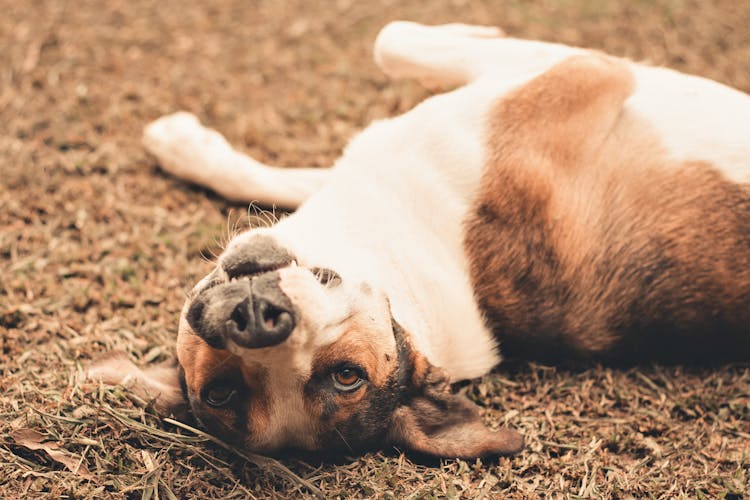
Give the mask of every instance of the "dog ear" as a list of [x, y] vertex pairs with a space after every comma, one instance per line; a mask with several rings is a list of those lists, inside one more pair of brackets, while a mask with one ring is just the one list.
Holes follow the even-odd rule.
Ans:
[[183, 419], [188, 413], [189, 405], [185, 395], [182, 371], [176, 359], [141, 369], [128, 359], [127, 355], [123, 353], [114, 353], [97, 360], [86, 371], [85, 376], [86, 380], [102, 382], [109, 385], [121, 385], [128, 388], [130, 392], [145, 400], [153, 400], [154, 407], [157, 412], [164, 415], [172, 414]]
[[410, 400], [408, 404], [398, 408], [394, 414], [393, 424], [390, 433], [391, 442], [416, 452], [437, 457], [450, 458], [472, 458], [520, 453], [524, 446], [524, 439], [522, 435], [509, 429], [490, 430], [482, 422], [476, 406], [464, 396], [452, 394], [447, 376], [443, 370], [429, 366], [422, 382], [419, 393]]

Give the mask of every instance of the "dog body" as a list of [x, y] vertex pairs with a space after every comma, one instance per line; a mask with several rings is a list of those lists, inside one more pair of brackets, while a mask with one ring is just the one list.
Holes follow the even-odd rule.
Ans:
[[391, 443], [440, 456], [477, 456], [518, 451], [523, 441], [511, 431], [488, 432], [469, 403], [451, 394], [446, 383], [487, 374], [501, 359], [500, 349], [537, 357], [576, 356], [598, 359], [679, 357], [693, 347], [747, 358], [750, 331], [750, 96], [714, 82], [558, 45], [503, 38], [495, 29], [460, 25], [430, 27], [397, 21], [384, 28], [375, 45], [375, 60], [387, 74], [459, 89], [431, 97], [402, 116], [376, 122], [354, 138], [331, 170], [273, 168], [236, 153], [220, 136], [184, 113], [163, 118], [146, 128], [145, 143], [166, 170], [231, 198], [299, 209], [270, 228], [254, 229], [232, 239], [214, 271], [193, 289], [183, 312], [177, 348], [187, 397], [198, 420], [211, 429], [263, 451], [286, 447], [355, 450]]

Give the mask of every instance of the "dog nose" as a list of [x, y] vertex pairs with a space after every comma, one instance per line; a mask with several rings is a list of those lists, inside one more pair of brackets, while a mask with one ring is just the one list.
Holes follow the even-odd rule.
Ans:
[[248, 279], [242, 279], [209, 288], [200, 293], [192, 302], [188, 310], [187, 319], [192, 329], [210, 345], [216, 348], [225, 348], [228, 340], [244, 348], [257, 348], [268, 347], [279, 344], [288, 338], [296, 324], [294, 309], [288, 297], [284, 294], [279, 285], [280, 277], [278, 272], [270, 272]]

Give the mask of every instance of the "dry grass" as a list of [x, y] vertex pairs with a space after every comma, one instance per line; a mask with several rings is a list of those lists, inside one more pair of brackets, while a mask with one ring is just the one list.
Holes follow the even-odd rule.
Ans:
[[[235, 206], [160, 174], [138, 142], [146, 121], [177, 109], [188, 109], [225, 133], [235, 145], [262, 159], [287, 165], [326, 165], [334, 159], [349, 136], [372, 119], [407, 110], [426, 94], [412, 83], [388, 83], [370, 61], [369, 50], [378, 27], [397, 16], [432, 23], [460, 21], [500, 25], [512, 34], [587, 45], [709, 76], [750, 92], [750, 4], [729, 0], [552, 1], [352, 2], [194, 2], [135, 0], [85, 2], [0, 0], [0, 342], [0, 496], [177, 498], [188, 497], [294, 497], [313, 494], [270, 461], [260, 467], [200, 435], [153, 415], [147, 402], [133, 400], [123, 389], [80, 385], [76, 374], [90, 359], [110, 350], [124, 350], [143, 363], [170, 357], [178, 312], [187, 288], [211, 266], [201, 256], [211, 256], [235, 224], [246, 225], [245, 207]], [[598, 367], [558, 368], [510, 362], [496, 373], [461, 388], [485, 408], [487, 421], [515, 426], [528, 436], [529, 448], [518, 457], [487, 463], [450, 460], [428, 466], [416, 464], [392, 450], [335, 464], [319, 464], [287, 456], [281, 463], [329, 497], [657, 497], [739, 498], [750, 493], [750, 364], [712, 368], [646, 367], [624, 370]], [[36, 452], [19, 443], [19, 430], [30, 429], [48, 439]]]

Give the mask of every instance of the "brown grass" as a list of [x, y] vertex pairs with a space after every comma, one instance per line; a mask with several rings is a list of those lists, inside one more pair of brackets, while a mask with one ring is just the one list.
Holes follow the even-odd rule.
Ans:
[[[511, 34], [591, 46], [705, 75], [750, 92], [750, 3], [731, 0], [527, 1], [314, 2], [129, 0], [93, 2], [0, 0], [0, 343], [0, 496], [171, 498], [194, 497], [296, 497], [313, 493], [269, 461], [262, 468], [204, 437], [153, 415], [147, 402], [134, 400], [124, 389], [80, 385], [76, 374], [90, 359], [110, 350], [125, 350], [142, 363], [170, 357], [177, 318], [186, 289], [211, 266], [207, 261], [234, 225], [257, 221], [253, 214], [161, 174], [138, 143], [144, 123], [164, 113], [186, 108], [226, 134], [235, 145], [263, 160], [289, 165], [328, 165], [350, 136], [372, 119], [402, 112], [426, 95], [415, 83], [388, 83], [370, 61], [370, 47], [377, 29], [393, 17], [433, 23], [460, 21], [500, 25]], [[434, 466], [417, 465], [396, 452], [372, 454], [338, 464], [318, 464], [288, 457], [281, 462], [328, 497], [657, 497], [739, 498], [750, 493], [750, 364], [714, 368], [648, 367], [623, 370], [599, 367], [560, 368], [508, 362], [498, 372], [461, 388], [485, 408], [488, 422], [509, 424], [527, 434], [529, 447], [521, 456], [487, 463], [448, 460]], [[47, 446], [77, 458], [92, 476], [77, 474], [42, 450], [33, 451], [12, 439], [19, 429], [31, 429], [48, 437]]]

